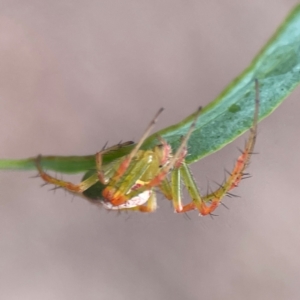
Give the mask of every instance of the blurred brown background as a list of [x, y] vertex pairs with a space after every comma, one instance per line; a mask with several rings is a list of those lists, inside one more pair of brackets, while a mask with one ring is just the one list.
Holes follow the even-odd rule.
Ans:
[[[215, 98], [229, 82], [243, 70], [298, 1], [294, 0], [263, 1], [217, 0], [88, 1], [0, 0], [0, 158], [24, 158], [40, 154], [74, 155], [94, 154], [108, 141], [111, 145], [123, 140], [138, 139], [158, 108], [162, 106], [166, 108], [155, 130], [178, 122], [191, 113], [200, 105], [205, 105]], [[256, 150], [260, 153], [255, 156], [249, 169], [254, 178], [242, 182], [236, 193], [242, 198], [224, 200], [229, 210], [221, 206], [217, 211], [218, 217], [199, 218], [196, 212], [189, 213], [189, 217], [173, 214], [170, 203], [160, 197], [158, 212], [146, 215], [136, 213], [118, 215], [100, 209], [61, 191], [49, 192], [47, 187], [40, 189], [41, 179], [28, 179], [37, 172], [0, 172], [0, 299], [7, 299], [232, 299], [300, 299], [300, 244], [299, 157], [300, 95], [298, 89], [274, 113], [260, 124]], [[219, 152], [206, 158], [193, 166], [194, 175], [204, 192], [211, 181], [221, 182], [224, 168], [230, 169], [239, 153], [236, 147], [243, 147], [245, 135]]]

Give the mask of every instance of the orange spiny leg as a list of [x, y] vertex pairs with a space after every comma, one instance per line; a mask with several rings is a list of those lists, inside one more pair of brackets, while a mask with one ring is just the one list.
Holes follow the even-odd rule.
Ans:
[[[61, 187], [70, 192], [75, 193], [81, 194], [99, 181], [97, 174], [93, 174], [78, 184], [73, 184], [73, 183], [62, 180], [60, 180], [48, 174], [42, 169], [41, 162], [42, 157], [38, 156], [36, 159], [35, 163], [40, 176], [46, 183], [52, 184], [58, 187]], [[114, 151], [123, 147], [126, 147], [131, 145], [134, 143], [131, 141], [126, 141], [128, 142], [121, 143], [105, 149], [105, 146], [101, 152], [103, 154], [108, 153]], [[107, 165], [106, 168], [107, 170]]]
[[181, 163], [184, 159], [184, 155], [185, 156], [187, 152], [186, 147], [187, 149], [187, 143], [196, 125], [196, 123], [202, 109], [200, 106], [193, 121], [186, 135], [183, 137], [180, 145], [173, 157], [170, 159], [169, 163], [166, 164], [157, 175], [146, 184], [145, 185], [142, 190], [148, 189], [152, 189], [154, 187], [159, 186], [174, 167], [178, 168]]
[[[120, 179], [114, 183], [109, 180], [105, 188], [102, 192], [103, 199], [107, 202], [114, 206], [119, 206], [124, 204], [132, 198], [137, 196], [146, 190], [139, 192], [137, 186], [137, 182], [144, 182], [143, 177], [150, 167], [153, 161], [153, 151], [149, 150], [144, 151], [140, 150], [137, 154], [137, 156], [134, 160], [128, 167], [126, 171]], [[150, 189], [147, 189], [148, 193]], [[154, 168], [157, 169], [157, 167]]]
[[[162, 107], [157, 113], [154, 118], [149, 125], [140, 140], [136, 145], [132, 151], [125, 158], [121, 163], [113, 176], [110, 180], [110, 185], [114, 185], [121, 177], [126, 171], [130, 164], [132, 160], [137, 154], [137, 153], [145, 140], [148, 136], [157, 121], [158, 117], [164, 109]], [[101, 165], [101, 153], [100, 151], [97, 155], [96, 163], [98, 172]], [[101, 180], [101, 174], [98, 179]]]
[[[162, 107], [157, 113], [147, 128], [140, 140], [131, 152], [124, 158], [120, 162], [116, 167], [116, 170], [109, 180], [105, 182], [107, 186], [102, 193], [104, 199], [114, 206], [118, 207], [124, 204], [132, 198], [139, 195], [139, 191], [132, 191], [132, 187], [134, 187], [137, 181], [146, 173], [149, 167], [153, 169], [152, 162], [160, 158], [159, 155], [156, 159], [156, 155], [153, 150], [145, 151], [139, 149], [151, 131], [163, 109]], [[96, 161], [98, 177], [100, 181], [103, 180], [103, 175], [101, 172], [101, 153], [96, 154]], [[156, 175], [158, 166], [153, 168]], [[162, 152], [164, 152], [166, 146], [164, 143]], [[152, 190], [150, 189], [144, 189], [141, 193], [147, 190]]]
[[74, 184], [70, 182], [64, 181], [51, 176], [44, 171], [41, 166], [41, 156], [39, 155], [36, 159], [36, 166], [40, 176], [46, 183], [54, 184], [56, 186], [61, 187], [73, 193], [77, 193], [80, 194], [96, 183], [98, 180], [97, 176], [93, 175], [85, 180], [78, 184]]
[[[254, 147], [256, 139], [257, 131], [257, 126], [259, 110], [259, 89], [258, 82], [259, 81], [255, 80], [255, 91], [256, 89], [255, 106], [253, 124], [250, 130], [250, 134], [245, 146], [244, 150], [237, 160], [232, 172], [223, 185], [220, 186], [217, 190], [212, 193], [201, 198], [200, 194], [196, 186], [194, 186], [194, 181], [192, 177], [189, 178], [189, 174], [183, 174], [183, 178], [190, 194], [193, 198], [193, 202], [189, 204], [184, 206], [180, 212], [184, 212], [195, 209], [198, 209], [201, 215], [206, 215], [211, 213], [217, 208], [221, 201], [221, 200], [229, 191], [238, 186], [239, 183], [245, 174], [244, 175], [244, 171], [249, 164], [250, 159], [253, 152]], [[188, 168], [184, 171], [190, 173]], [[208, 201], [211, 205], [207, 205]]]
[[[185, 162], [183, 162], [181, 166], [177, 171], [179, 175], [177, 176], [182, 177], [182, 179], [184, 184], [187, 189], [188, 192], [193, 201], [189, 204], [184, 206], [182, 206], [181, 199], [181, 193], [180, 189], [181, 189], [180, 183], [179, 181], [177, 185], [172, 182], [173, 203], [175, 210], [175, 212], [179, 213], [184, 212], [198, 208], [199, 211], [202, 210], [201, 208], [204, 203], [199, 191], [196, 183], [193, 177], [189, 168]], [[172, 181], [174, 180], [173, 175], [172, 173]]]
[[[168, 177], [164, 179], [159, 186], [160, 191], [162, 192], [165, 198], [172, 201], [173, 206], [175, 210], [175, 212], [180, 211], [182, 210], [181, 191], [181, 169], [179, 168], [174, 167], [170, 175], [170, 181]], [[181, 166], [186, 163], [185, 162], [181, 162]]]
[[108, 182], [107, 186], [102, 193], [103, 198], [112, 205], [118, 207], [122, 205], [131, 205], [132, 199], [140, 199], [146, 191], [147, 192], [152, 191], [152, 187], [148, 187], [147, 184], [160, 172], [163, 167], [169, 163], [172, 152], [172, 148], [162, 137], [158, 137], [160, 144], [149, 150], [139, 150], [134, 159], [120, 179], [113, 185], [111, 181]]
[[[36, 157], [36, 166], [38, 170], [39, 174], [43, 180], [47, 183], [53, 184], [58, 187], [61, 187], [73, 193], [77, 193], [80, 194], [82, 193], [92, 186], [97, 183], [99, 179], [96, 173], [87, 178], [83, 181], [78, 184], [74, 184], [66, 181], [60, 180], [48, 174], [42, 169], [41, 162], [41, 156]], [[134, 143], [130, 141], [126, 141], [128, 142], [121, 143], [105, 149], [105, 146], [101, 152], [101, 154], [103, 154], [111, 152], [121, 148], [129, 146], [133, 144]]]
[[124, 147], [124, 148], [133, 144], [135, 144], [131, 141], [127, 141], [129, 142], [120, 143], [116, 145], [114, 145], [108, 148], [105, 148], [105, 145], [104, 147], [100, 152], [96, 153], [96, 168], [98, 176], [99, 182], [105, 185], [107, 184], [108, 180], [105, 175], [103, 169], [102, 163], [102, 159], [103, 155], [117, 150]]

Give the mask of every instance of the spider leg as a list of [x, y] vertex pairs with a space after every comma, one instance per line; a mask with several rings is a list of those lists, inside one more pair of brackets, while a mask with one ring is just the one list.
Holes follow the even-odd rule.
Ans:
[[164, 197], [168, 199], [168, 200], [172, 200], [173, 198], [172, 188], [170, 182], [166, 177], [163, 181], [162, 179], [162, 181], [159, 186], [158, 186]]
[[173, 171], [172, 171], [170, 180], [166, 179], [165, 178], [159, 186], [159, 187], [163, 194], [167, 199], [172, 201], [173, 206], [175, 210], [175, 212], [183, 210], [182, 209], [181, 188], [181, 173], [180, 169], [176, 168], [175, 167]]
[[[161, 108], [150, 123], [145, 132], [138, 143], [136, 145], [132, 151], [128, 154], [119, 166], [115, 173], [111, 179], [110, 181], [110, 185], [115, 185], [115, 184], [122, 176], [126, 171], [132, 160], [137, 154], [137, 153], [145, 140], [148, 136], [157, 121], [158, 117], [161, 113], [163, 110], [163, 108]], [[101, 160], [101, 153], [100, 153], [98, 155], [97, 153], [97, 158], [100, 162]]]
[[[259, 81], [255, 80], [256, 97], [255, 98], [255, 108], [254, 113], [253, 124], [250, 130], [250, 134], [244, 149], [242, 153], [238, 158], [232, 171], [226, 181], [217, 190], [213, 192], [208, 195], [201, 198], [197, 188], [194, 184], [194, 181], [192, 177], [188, 168], [181, 168], [182, 172], [186, 172], [183, 176], [184, 181], [188, 188], [190, 194], [194, 202], [184, 206], [182, 210], [177, 212], [184, 212], [195, 209], [198, 209], [200, 214], [203, 215], [211, 214], [218, 206], [220, 204], [221, 200], [229, 191], [238, 186], [240, 182], [245, 174], [244, 171], [249, 164], [250, 160], [255, 144], [257, 132], [257, 126], [259, 110], [259, 89], [258, 82]], [[205, 204], [211, 201], [210, 205]]]
[[[148, 126], [145, 132], [138, 143], [135, 146], [131, 152], [126, 156], [121, 161], [117, 166], [116, 170], [109, 180], [106, 180], [103, 172], [101, 167], [102, 163], [102, 156], [103, 152], [96, 153], [96, 159], [97, 173], [99, 181], [107, 185], [105, 189], [103, 190], [102, 195], [105, 199], [113, 205], [117, 207], [123, 204], [131, 198], [138, 195], [140, 191], [136, 191], [131, 192], [131, 190], [135, 185], [136, 182], [145, 172], [152, 160], [152, 151], [139, 151], [142, 145], [157, 121], [158, 117], [164, 109], [162, 107], [156, 114], [155, 116]], [[147, 190], [151, 190], [151, 188], [145, 188], [142, 192]], [[133, 159], [136, 160], [131, 164]]]
[[74, 184], [66, 181], [60, 180], [48, 174], [42, 169], [41, 164], [41, 155], [39, 155], [36, 159], [35, 163], [40, 176], [45, 182], [46, 184], [48, 183], [53, 184], [58, 187], [61, 187], [73, 193], [79, 193], [79, 194], [83, 192], [93, 185], [98, 181], [98, 178], [96, 174], [93, 175], [78, 184]]
[[169, 163], [165, 165], [157, 175], [150, 181], [146, 184], [145, 183], [144, 189], [150, 189], [156, 186], [159, 186], [173, 168], [175, 167], [175, 171], [176, 170], [184, 159], [185, 152], [186, 154], [187, 143], [196, 125], [196, 123], [202, 109], [201, 107], [200, 107], [197, 112], [195, 117], [187, 133], [183, 138], [179, 147], [174, 155], [171, 159]]
[[[145, 173], [149, 167], [153, 159], [153, 155], [152, 151], [146, 151], [148, 150], [139, 152], [133, 163], [129, 165], [127, 169], [125, 174], [117, 181], [113, 184], [110, 180], [109, 183], [102, 192], [102, 197], [113, 205], [117, 207], [123, 204], [132, 198], [137, 196], [143, 192], [152, 190], [148, 188], [140, 191], [140, 186], [144, 187], [144, 182], [139, 180]], [[135, 185], [140, 181], [142, 184]]]
[[[193, 201], [190, 203], [186, 205], [182, 206], [182, 205], [180, 201], [180, 205], [176, 206], [176, 202], [174, 207], [175, 208], [175, 212], [179, 213], [186, 212], [190, 210], [193, 210], [197, 208], [200, 211], [201, 215], [203, 211], [202, 206], [205, 205], [198, 188], [189, 168], [185, 162], [183, 162], [181, 166], [178, 170], [178, 172], [180, 172], [183, 182], [187, 189], [187, 190]], [[175, 188], [173, 192], [175, 196], [177, 194], [181, 191], [179, 190], [180, 186], [178, 186], [176, 192]]]
[[104, 154], [120, 149], [120, 148], [128, 146], [133, 144], [132, 140], [127, 142], [121, 143], [121, 142], [116, 145], [106, 148], [107, 142], [104, 146], [101, 151], [97, 152], [95, 157], [96, 159], [96, 168], [98, 176], [99, 181], [103, 184], [106, 185], [108, 181], [106, 178], [104, 173], [102, 169], [102, 158]]

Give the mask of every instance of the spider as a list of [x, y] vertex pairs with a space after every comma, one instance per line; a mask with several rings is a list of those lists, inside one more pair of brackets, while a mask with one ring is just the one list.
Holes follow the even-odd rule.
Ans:
[[[102, 204], [107, 210], [130, 210], [144, 212], [152, 212], [156, 210], [156, 189], [160, 189], [164, 196], [172, 201], [175, 213], [181, 213], [196, 209], [202, 216], [210, 214], [216, 209], [225, 195], [230, 195], [230, 191], [237, 186], [244, 177], [249, 174], [243, 172], [249, 164], [256, 140], [259, 105], [259, 92], [258, 81], [255, 80], [256, 95], [253, 122], [245, 147], [235, 164], [233, 170], [223, 184], [213, 192], [202, 197], [185, 159], [187, 152], [187, 143], [195, 127], [201, 111], [200, 107], [186, 135], [182, 139], [179, 148], [174, 152], [171, 146], [162, 137], [158, 137], [159, 144], [149, 150], [141, 150], [140, 148], [154, 126], [163, 108], [159, 110], [151, 122], [140, 140], [127, 156], [119, 158], [111, 163], [103, 165], [102, 160], [103, 155], [120, 148], [130, 146], [132, 142], [121, 143], [98, 152], [95, 156], [96, 171], [94, 171], [78, 184], [60, 180], [47, 174], [42, 168], [40, 162], [41, 156], [37, 157], [36, 164], [40, 177], [47, 183], [53, 184], [57, 187], [61, 187], [73, 193], [82, 195], [93, 203]], [[183, 205], [181, 198], [181, 187], [183, 181], [192, 200], [189, 204]], [[87, 190], [97, 184], [99, 188], [99, 196], [90, 198]]]

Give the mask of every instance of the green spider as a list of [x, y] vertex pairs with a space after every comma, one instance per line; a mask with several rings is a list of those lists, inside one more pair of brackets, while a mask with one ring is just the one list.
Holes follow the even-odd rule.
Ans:
[[[167, 199], [171, 200], [176, 213], [181, 213], [197, 209], [201, 216], [211, 214], [218, 206], [225, 195], [239, 184], [245, 174], [244, 171], [248, 165], [253, 151], [256, 139], [259, 107], [259, 89], [257, 79], [255, 85], [256, 91], [254, 117], [249, 137], [242, 153], [238, 158], [232, 171], [224, 183], [215, 191], [206, 195], [202, 196], [187, 164], [185, 158], [188, 152], [187, 143], [194, 129], [201, 110], [199, 109], [194, 120], [185, 136], [183, 137], [179, 147], [175, 152], [163, 137], [158, 137], [158, 144], [151, 149], [141, 150], [140, 148], [152, 129], [163, 109], [160, 109], [153, 119], [142, 137], [129, 154], [106, 165], [102, 165], [102, 156], [107, 153], [132, 144], [132, 141], [116, 145], [98, 152], [95, 157], [96, 170], [79, 184], [75, 184], [52, 177], [43, 170], [40, 163], [41, 155], [36, 160], [36, 165], [40, 176], [47, 183], [53, 184], [57, 187], [61, 187], [73, 193], [82, 195], [93, 203], [100, 204], [109, 210], [130, 210], [144, 212], [152, 212], [156, 210], [156, 190], [159, 189]], [[192, 200], [189, 204], [183, 205], [181, 198], [181, 188], [183, 182]], [[99, 189], [99, 196], [91, 198], [88, 189], [97, 185]]]

